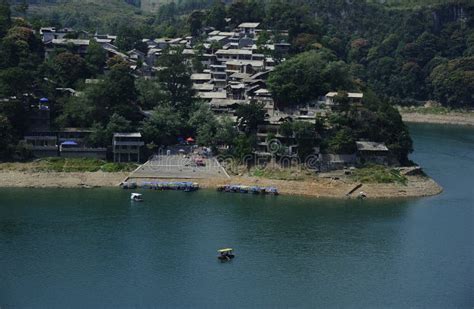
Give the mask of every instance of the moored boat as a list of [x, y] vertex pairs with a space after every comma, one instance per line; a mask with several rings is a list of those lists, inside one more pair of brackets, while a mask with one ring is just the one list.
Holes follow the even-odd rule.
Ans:
[[234, 193], [243, 193], [260, 194], [277, 195], [279, 194], [277, 188], [273, 187], [262, 187], [256, 186], [234, 185], [223, 185], [217, 187], [217, 191], [221, 192]]
[[143, 201], [143, 197], [142, 194], [138, 193], [132, 193], [130, 199], [135, 202], [141, 202]]

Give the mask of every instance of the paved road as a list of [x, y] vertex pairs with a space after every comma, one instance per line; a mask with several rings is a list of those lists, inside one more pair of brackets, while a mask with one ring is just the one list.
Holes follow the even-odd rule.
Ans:
[[148, 161], [130, 175], [133, 178], [145, 177], [168, 178], [211, 178], [215, 177], [224, 178], [228, 177], [225, 171], [215, 158], [203, 158], [202, 160], [205, 164], [205, 166], [197, 166], [193, 159], [201, 158], [197, 156], [171, 155], [155, 155]]

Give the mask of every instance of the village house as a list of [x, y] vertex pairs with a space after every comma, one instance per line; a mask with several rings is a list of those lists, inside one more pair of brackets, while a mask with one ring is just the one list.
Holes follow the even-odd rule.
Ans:
[[142, 138], [141, 133], [114, 133], [112, 142], [114, 162], [134, 162], [139, 163], [144, 158], [141, 155], [141, 149], [144, 145]]
[[238, 25], [238, 30], [246, 36], [253, 37], [256, 35], [258, 26], [261, 24], [259, 23], [249, 22], [245, 22]]
[[356, 141], [357, 152], [357, 156], [360, 164], [372, 163], [377, 164], [388, 165], [390, 162], [390, 152], [388, 148], [382, 143], [373, 142], [369, 141]]
[[[361, 105], [362, 103], [363, 97], [363, 93], [356, 93], [348, 92], [347, 95], [348, 100], [350, 105]], [[329, 107], [333, 108], [338, 106], [338, 102], [336, 102], [335, 98], [337, 97], [338, 93], [339, 92], [328, 92], [325, 96], [325, 104]]]
[[65, 36], [74, 32], [72, 29], [68, 28], [61, 29], [57, 29], [54, 27], [41, 27], [39, 31], [41, 37], [44, 44], [51, 42], [54, 39], [63, 39]]
[[91, 40], [85, 39], [71, 39], [61, 38], [59, 39], [53, 39], [45, 43], [45, 57], [48, 58], [54, 53], [56, 49], [62, 48], [66, 48], [71, 49], [72, 47], [73, 52], [81, 56], [85, 56]]

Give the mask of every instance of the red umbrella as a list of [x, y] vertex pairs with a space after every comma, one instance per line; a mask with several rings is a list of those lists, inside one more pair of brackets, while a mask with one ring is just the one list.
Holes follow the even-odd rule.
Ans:
[[186, 141], [191, 143], [195, 141], [192, 137], [188, 137], [186, 140]]

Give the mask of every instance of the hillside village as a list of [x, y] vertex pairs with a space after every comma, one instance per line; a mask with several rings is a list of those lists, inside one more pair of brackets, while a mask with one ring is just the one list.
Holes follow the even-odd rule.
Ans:
[[[260, 32], [259, 23], [244, 22], [232, 31], [226, 32], [208, 29], [204, 43], [200, 45], [198, 58], [202, 65], [202, 70], [191, 74], [192, 87], [195, 91], [194, 98], [202, 104], [206, 104], [217, 117], [231, 119], [235, 124], [238, 120], [236, 113], [239, 106], [257, 102], [262, 104], [264, 111], [264, 122], [257, 126], [257, 142], [253, 153], [260, 158], [268, 158], [276, 156], [298, 157], [298, 145], [294, 136], [282, 134], [280, 127], [284, 123], [300, 121], [315, 125], [318, 119], [325, 119], [329, 114], [338, 112], [337, 92], [333, 91], [315, 101], [295, 107], [277, 108], [267, 85], [267, 78], [277, 63], [284, 61], [290, 46], [284, 39], [287, 32], [278, 30], [279, 41], [261, 46], [256, 45]], [[137, 78], [153, 79], [156, 72], [162, 69], [155, 65], [165, 49], [178, 48], [190, 66], [192, 58], [198, 53], [193, 36], [174, 38], [143, 39], [147, 49], [147, 53], [134, 49], [123, 54], [114, 44], [118, 37], [111, 35], [89, 34], [81, 31], [73, 40], [67, 35], [75, 32], [71, 29], [56, 29], [52, 27], [40, 28], [41, 38], [45, 48], [45, 57], [48, 58], [61, 48], [66, 48], [85, 58], [90, 43], [95, 40], [106, 52], [108, 59], [119, 57], [128, 63]], [[50, 131], [50, 118], [47, 98], [42, 98], [31, 115], [30, 130], [24, 137], [26, 144], [30, 145], [34, 155], [39, 157], [60, 156], [107, 158], [107, 147], [91, 147], [85, 142], [92, 131], [88, 129], [66, 128], [60, 131]], [[369, 160], [375, 163], [386, 164], [395, 162], [388, 149], [384, 144], [370, 141], [356, 141], [357, 153], [320, 155], [319, 147], [314, 147], [310, 153], [319, 157], [319, 166], [327, 169], [339, 168]], [[115, 132], [111, 150], [114, 161], [123, 162], [132, 161], [139, 162], [145, 159], [147, 154], [140, 133]], [[363, 93], [346, 93], [352, 106], [363, 105]], [[71, 88], [57, 88], [56, 91], [65, 91], [74, 96], [81, 96], [76, 90]], [[278, 149], [272, 149], [276, 137], [281, 144]], [[265, 51], [271, 51], [273, 55], [278, 55], [279, 59], [274, 58]], [[146, 118], [150, 111], [141, 111]], [[94, 83], [94, 80], [86, 80], [86, 83]], [[268, 31], [274, 35], [275, 31]]]

